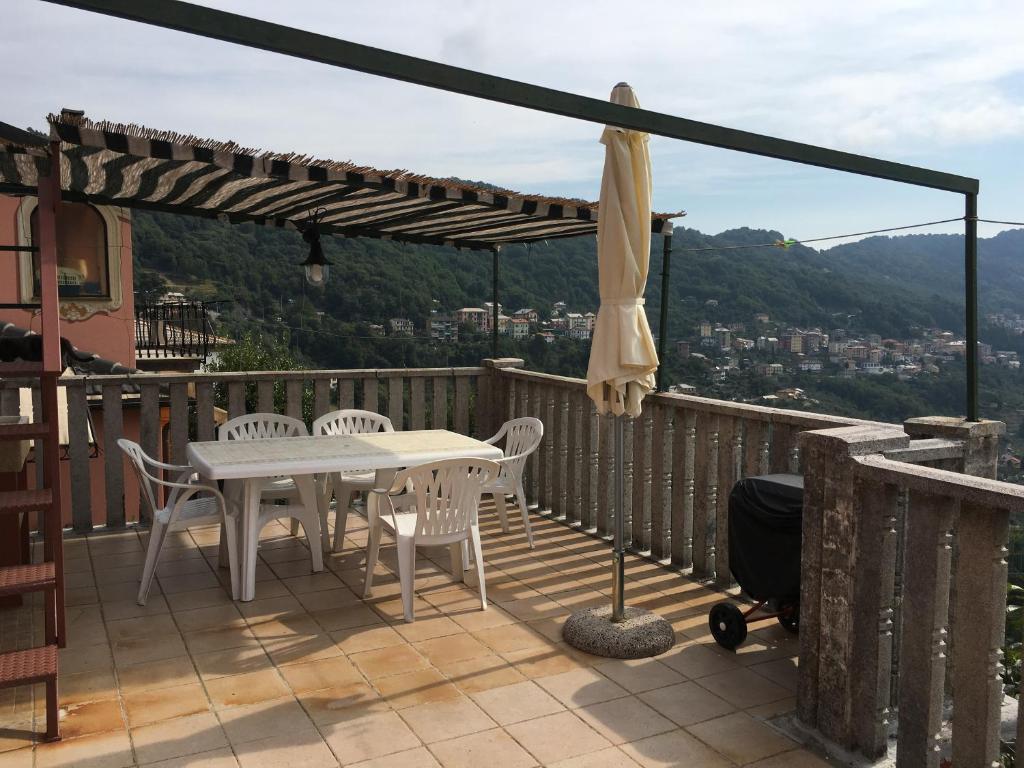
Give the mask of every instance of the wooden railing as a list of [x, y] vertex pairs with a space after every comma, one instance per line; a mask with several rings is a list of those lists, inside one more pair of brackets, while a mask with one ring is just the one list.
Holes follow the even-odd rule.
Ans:
[[[137, 509], [134, 503], [125, 504], [126, 475], [117, 440], [125, 435], [138, 440], [146, 452], [176, 463], [186, 463], [186, 444], [191, 440], [214, 440], [217, 421], [251, 412], [279, 412], [307, 421], [336, 408], [361, 408], [386, 414], [398, 429], [448, 428], [471, 435], [487, 417], [476, 414], [478, 380], [484, 368], [464, 368], [291, 371], [224, 373], [196, 373], [177, 375], [143, 374], [82, 377], [68, 377], [60, 381], [67, 391], [72, 524], [77, 531], [90, 530], [96, 520], [93, 504], [103, 503], [106, 526], [120, 526], [131, 520], [125, 509]], [[95, 428], [103, 472], [90, 465], [90, 424]]]
[[[626, 537], [631, 550], [728, 586], [731, 582], [728, 560], [727, 496], [734, 483], [743, 477], [774, 472], [798, 472], [800, 465], [798, 434], [807, 430], [849, 425], [880, 426], [876, 423], [681, 395], [661, 393], [646, 397], [641, 418], [625, 421]], [[525, 488], [531, 504], [565, 522], [603, 536], [611, 533], [613, 444], [612, 418], [598, 416], [581, 380], [507, 368], [489, 368], [488, 387], [494, 399], [492, 427], [511, 416], [534, 415], [545, 424], [545, 437], [539, 450], [527, 463]]]
[[[833, 429], [804, 434], [805, 480], [802, 559], [798, 712], [800, 722], [845, 749], [880, 759], [895, 744], [897, 766], [938, 766], [945, 757], [955, 766], [999, 766], [999, 736], [1003, 695], [1000, 664], [1006, 605], [1006, 548], [1010, 513], [1024, 511], [1024, 487], [946, 469], [907, 463], [907, 458], [994, 472], [994, 461], [984, 464], [1004, 425], [997, 422], [960, 423], [936, 419], [907, 424], [907, 432], [920, 431], [928, 421], [941, 436], [914, 441], [902, 429]], [[961, 455], [957, 458], [948, 435], [959, 431]]]

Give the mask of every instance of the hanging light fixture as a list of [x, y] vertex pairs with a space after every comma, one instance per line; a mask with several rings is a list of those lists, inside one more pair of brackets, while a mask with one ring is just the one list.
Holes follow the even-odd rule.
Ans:
[[330, 264], [325, 257], [320, 240], [320, 224], [326, 213], [326, 209], [320, 208], [310, 212], [302, 229], [302, 237], [310, 246], [310, 252], [308, 258], [303, 263], [306, 279], [309, 284], [316, 286], [323, 286], [329, 277]]

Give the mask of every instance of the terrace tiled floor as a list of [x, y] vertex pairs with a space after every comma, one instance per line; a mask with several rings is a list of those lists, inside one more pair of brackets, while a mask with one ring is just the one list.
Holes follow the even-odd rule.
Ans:
[[[351, 516], [345, 551], [330, 557], [327, 573], [310, 574], [308, 549], [276, 523], [263, 532], [256, 601], [234, 604], [221, 586], [228, 573], [216, 569], [217, 529], [197, 529], [168, 543], [147, 607], [134, 601], [147, 533], [132, 530], [66, 540], [69, 644], [61, 654], [62, 743], [34, 744], [34, 734], [43, 731], [42, 687], [0, 691], [0, 767], [121, 766], [284, 768], [291, 766], [513, 767], [730, 766], [809, 768], [828, 764], [764, 724], [766, 719], [793, 707], [796, 642], [777, 625], [761, 624], [736, 655], [718, 650], [706, 632], [706, 613], [721, 594], [633, 557], [628, 563], [628, 603], [653, 609], [670, 619], [677, 630], [677, 647], [655, 660], [613, 661], [580, 653], [561, 642], [560, 626], [571, 610], [608, 601], [610, 550], [602, 543], [549, 520], [535, 518], [536, 550], [528, 550], [518, 525], [506, 536], [487, 514], [484, 546], [490, 608], [481, 613], [475, 589], [452, 581], [446, 551], [430, 552], [418, 562], [416, 623], [403, 622], [392, 548], [385, 549], [373, 600], [360, 600], [365, 524]], [[0, 643], [5, 648], [23, 646], [39, 633], [39, 610], [0, 611]]]

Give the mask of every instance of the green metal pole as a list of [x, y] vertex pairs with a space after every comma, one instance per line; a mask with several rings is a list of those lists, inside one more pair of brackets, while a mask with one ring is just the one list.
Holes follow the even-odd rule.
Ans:
[[660, 306], [659, 336], [658, 343], [658, 365], [656, 377], [657, 385], [657, 391], [662, 392], [666, 390], [663, 374], [664, 360], [665, 362], [668, 331], [668, 314], [670, 259], [672, 240], [672, 233], [666, 233], [663, 237], [663, 255]]
[[979, 421], [978, 390], [978, 285], [977, 236], [977, 193], [967, 193], [965, 197], [965, 302], [966, 349], [965, 353], [967, 385], [967, 421]]
[[499, 249], [495, 248], [492, 253], [493, 254], [492, 263], [492, 357], [498, 358], [498, 329], [499, 311], [498, 305], [499, 299]]

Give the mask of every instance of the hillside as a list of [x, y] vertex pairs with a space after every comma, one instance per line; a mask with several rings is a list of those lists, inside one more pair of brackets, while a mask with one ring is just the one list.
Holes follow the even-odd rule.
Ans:
[[[298, 233], [249, 225], [231, 226], [205, 220], [136, 211], [134, 242], [138, 290], [160, 284], [156, 274], [200, 297], [224, 301], [222, 329], [237, 336], [251, 329], [275, 336], [287, 335], [293, 351], [309, 365], [337, 368], [473, 364], [491, 352], [488, 338], [468, 336], [456, 344], [434, 344], [423, 338], [378, 337], [369, 326], [408, 316], [421, 331], [432, 307], [442, 311], [480, 305], [491, 298], [491, 253], [415, 246], [377, 240], [329, 238], [323, 244], [334, 271], [324, 290], [307, 287], [300, 266], [308, 252]], [[697, 321], [749, 322], [755, 312], [765, 312], [782, 324], [905, 338], [917, 328], [936, 327], [963, 332], [962, 238], [944, 235], [877, 237], [820, 251], [801, 246], [698, 250], [775, 242], [782, 233], [738, 228], [712, 236], [681, 226], [674, 235], [668, 339], [689, 338]], [[507, 311], [528, 306], [546, 314], [555, 301], [566, 301], [570, 310], [589, 311], [598, 305], [595, 241], [592, 237], [505, 248], [501, 253], [500, 298]], [[866, 385], [822, 383], [803, 377], [793, 384], [816, 390], [823, 408], [838, 413], [883, 417], [962, 412], [962, 373], [951, 372], [935, 384], [887, 383], [888, 376]], [[981, 312], [1024, 311], [1024, 229], [980, 241]], [[589, 345], [563, 338], [550, 346], [539, 339], [516, 343], [502, 338], [502, 353], [523, 356], [532, 368], [570, 375], [584, 375]], [[709, 394], [736, 396], [711, 384], [708, 374], [671, 356], [666, 362], [671, 380], [695, 383]], [[660, 296], [661, 242], [655, 237], [647, 295], [648, 316], [656, 334]], [[984, 415], [997, 418], [1016, 397], [1000, 393], [1015, 382], [987, 382], [983, 371]], [[1024, 349], [1024, 336], [984, 327], [981, 336], [1001, 349]], [[748, 396], [756, 396], [771, 384], [752, 382]]]

